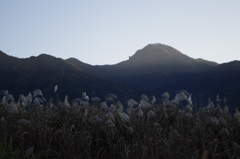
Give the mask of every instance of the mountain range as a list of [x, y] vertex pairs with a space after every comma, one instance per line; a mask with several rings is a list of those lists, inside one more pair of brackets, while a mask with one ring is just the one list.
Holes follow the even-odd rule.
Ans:
[[150, 44], [139, 50], [132, 56], [128, 60], [112, 65], [93, 66], [80, 61], [74, 58], [70, 58], [65, 60], [44, 54], [34, 57], [23, 59], [15, 58], [0, 51], [0, 71], [1, 75], [0, 82], [0, 89], [9, 89], [9, 92], [14, 94], [27, 93], [35, 88], [39, 88], [46, 92], [46, 96], [52, 96], [54, 86], [59, 84], [59, 95], [62, 97], [67, 94], [71, 98], [80, 97], [82, 92], [86, 92], [90, 95], [93, 90], [99, 96], [103, 96], [108, 93], [113, 93], [118, 95], [120, 99], [125, 101], [129, 98], [138, 99], [142, 93], [148, 93], [148, 95], [155, 95], [159, 97], [163, 93], [167, 91], [173, 96], [177, 90], [186, 90], [193, 94], [194, 103], [199, 106], [205, 106], [209, 96], [214, 101], [217, 95], [222, 99], [226, 97], [231, 110], [240, 105], [239, 93], [240, 87], [240, 61], [233, 61], [228, 63], [220, 64], [214, 62], [201, 59], [194, 59], [169, 46], [161, 44]]
[[0, 71], [1, 75], [0, 82], [0, 89], [8, 90], [11, 94], [15, 95], [15, 99], [18, 99], [18, 95], [22, 94], [26, 95], [36, 89], [41, 89], [44, 94], [45, 98], [55, 97], [56, 95], [54, 92], [54, 86], [58, 84], [58, 89], [57, 93], [59, 98], [63, 100], [66, 94], [70, 100], [81, 97], [82, 92], [87, 92], [89, 96], [98, 96], [103, 98], [106, 94], [115, 92], [114, 93], [122, 97], [128, 96], [132, 98], [135, 98], [139, 96], [139, 91], [131, 86], [116, 81], [105, 79], [99, 78], [84, 72], [79, 68], [73, 65], [67, 61], [60, 58], [56, 58], [45, 54], [42, 54], [36, 57], [32, 57], [24, 59], [20, 59], [13, 57], [9, 56], [2, 52], [0, 52]]

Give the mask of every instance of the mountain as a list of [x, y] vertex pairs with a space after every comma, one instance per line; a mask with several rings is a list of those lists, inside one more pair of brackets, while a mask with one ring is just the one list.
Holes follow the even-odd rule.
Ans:
[[122, 83], [115, 81], [104, 79], [99, 78], [89, 74], [83, 72], [82, 70], [65, 60], [44, 54], [40, 55], [36, 57], [33, 56], [29, 58], [24, 59], [20, 59], [13, 57], [9, 56], [2, 52], [0, 52], [0, 64], [1, 68], [0, 71], [1, 75], [0, 82], [0, 89], [4, 89], [9, 90], [10, 93], [15, 95], [15, 98], [18, 99], [18, 95], [22, 94], [26, 95], [30, 92], [37, 88], [41, 89], [45, 97], [49, 98], [54, 96], [53, 87], [58, 84], [58, 95], [62, 100], [65, 95], [69, 95], [69, 99], [80, 97], [82, 92], [86, 92], [91, 97], [93, 96], [92, 91], [94, 91], [96, 96], [103, 98], [105, 94], [110, 93], [117, 94], [119, 98], [123, 100], [124, 98], [129, 97], [135, 98], [139, 97], [141, 93], [136, 89], [132, 87]]
[[[240, 97], [239, 99], [240, 93], [239, 94], [240, 86], [240, 61], [230, 61], [232, 62], [225, 63], [211, 69], [204, 73], [200, 80], [205, 81], [206, 81], [204, 86], [201, 88], [209, 91], [209, 94], [213, 94], [213, 92], [218, 92], [219, 96], [226, 97], [229, 104], [233, 106], [238, 107], [239, 107], [240, 103]], [[233, 110], [235, 108], [233, 107], [229, 108]]]
[[167, 68], [169, 70], [176, 72], [188, 72], [205, 70], [212, 67], [217, 65], [217, 63], [211, 62], [204, 62], [204, 60], [197, 60], [193, 59], [182, 53], [172, 47], [166, 45], [160, 44], [150, 44], [148, 45], [142, 49], [137, 51], [133, 56], [129, 58], [130, 59], [122, 63], [122, 65], [146, 67], [156, 67], [159, 69], [163, 69]]
[[172, 95], [175, 95], [175, 91], [184, 89], [193, 94], [193, 100], [195, 104], [200, 107], [206, 106], [209, 96], [214, 102], [218, 94], [221, 99], [226, 98], [231, 111], [240, 105], [239, 91], [240, 89], [240, 61], [234, 61], [227, 63], [221, 64], [201, 59], [194, 59], [185, 55], [172, 47], [161, 44], [150, 44], [137, 52], [127, 60], [113, 65], [93, 66], [72, 58], [65, 60], [44, 54], [37, 57], [32, 57], [25, 59], [21, 59], [9, 56], [0, 51], [0, 71], [1, 75], [0, 82], [0, 89], [8, 89], [10, 93], [17, 95], [21, 93], [26, 94], [36, 88], [42, 89], [45, 93], [46, 97], [50, 97], [54, 94], [53, 89], [54, 85], [59, 85], [59, 96], [63, 99], [65, 95], [69, 95], [70, 99], [81, 96], [81, 93], [86, 91], [89, 95], [94, 90], [97, 96], [103, 97], [107, 93], [116, 93], [123, 102], [130, 98], [139, 99], [141, 93], [148, 91], [148, 95], [155, 95], [160, 98], [161, 94], [167, 91]]
[[15, 69], [15, 66], [19, 64], [21, 60], [15, 57], [10, 56], [1, 51], [0, 52], [0, 62], [1, 60], [0, 65], [0, 70], [11, 70]]
[[82, 62], [72, 58], [67, 60], [71, 63], [80, 68], [85, 72], [101, 78], [117, 80], [143, 90], [151, 90], [157, 92], [168, 91], [169, 87], [174, 88], [176, 87], [176, 83], [179, 77], [184, 76], [191, 73], [198, 72], [198, 73], [203, 72], [218, 65], [217, 63], [208, 61], [201, 59], [194, 59], [187, 56], [175, 49], [169, 46], [161, 44], [150, 44], [145, 47], [137, 52], [127, 60], [114, 65], [95, 66], [87, 65]]
[[66, 60], [80, 68], [86, 73], [105, 79], [112, 79], [135, 87], [142, 90], [150, 90], [159, 95], [166, 91], [170, 92], [173, 96], [177, 90], [187, 90], [193, 94], [193, 98], [199, 106], [204, 107], [208, 101], [209, 96], [214, 102], [218, 94], [222, 100], [226, 96], [231, 111], [240, 104], [239, 94], [240, 86], [239, 82], [240, 80], [240, 61], [235, 61], [223, 64], [220, 64], [202, 59], [194, 59], [169, 46], [160, 44], [150, 44], [137, 52], [127, 60], [114, 65], [92, 66], [84, 63], [73, 58]]
[[96, 73], [96, 69], [101, 71], [104, 72], [104, 70], [113, 71], [113, 72], [117, 70], [120, 71], [129, 72], [134, 71], [137, 69], [138, 71], [147, 73], [148, 72], [157, 72], [161, 71], [162, 72], [166, 70], [167, 70], [167, 72], [189, 72], [204, 71], [208, 69], [218, 65], [217, 63], [208, 61], [201, 59], [194, 59], [187, 56], [175, 49], [169, 46], [161, 44], [150, 44], [148, 45], [142, 49], [137, 51], [133, 56], [129, 57], [129, 60], [124, 61], [114, 65], [92, 66], [84, 63], [73, 58], [68, 59], [66, 60], [70, 62], [86, 71], [89, 71], [91, 74]]

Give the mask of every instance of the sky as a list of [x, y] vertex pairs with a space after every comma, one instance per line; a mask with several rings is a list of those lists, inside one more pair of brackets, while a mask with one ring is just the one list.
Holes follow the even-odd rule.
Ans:
[[31, 56], [37, 56], [43, 53], [64, 59], [73, 57], [83, 62], [93, 65], [115, 64], [128, 59], [131, 56], [138, 50], [152, 43], [159, 43], [168, 45], [193, 58], [200, 58], [221, 63], [229, 62], [235, 60], [240, 60], [239, 44], [240, 40], [240, 0], [202, 0], [198, 1], [188, 0], [123, 0], [119, 1], [107, 0], [72, 0], [68, 1], [64, 0], [41, 0], [36, 1], [30, 0], [0, 0], [0, 50], [9, 55], [21, 58], [27, 58]]

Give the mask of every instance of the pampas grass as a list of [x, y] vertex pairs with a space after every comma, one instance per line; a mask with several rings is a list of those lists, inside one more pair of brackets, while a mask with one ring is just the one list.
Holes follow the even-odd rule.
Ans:
[[[178, 105], [181, 100], [185, 100], [189, 101], [189, 97], [184, 99], [178, 94], [179, 102], [169, 102], [169, 93], [164, 93], [162, 103], [153, 105], [145, 96], [140, 104], [133, 100], [129, 100], [128, 105], [131, 109], [131, 113], [126, 114], [127, 110], [123, 109], [122, 103], [118, 101], [115, 106], [112, 104], [108, 106], [107, 103], [102, 104], [96, 102], [85, 105], [75, 102], [74, 105], [70, 105], [65, 97], [65, 103], [69, 106], [56, 105], [57, 110], [47, 105], [39, 106], [29, 105], [25, 107], [15, 103], [0, 105], [0, 158], [86, 158], [112, 158], [116, 159], [121, 158], [141, 159], [150, 158], [201, 158], [205, 159], [210, 158], [238, 158], [240, 154], [240, 128], [240, 114], [237, 108], [234, 115], [229, 114], [227, 106], [223, 108], [219, 107], [209, 109], [205, 108], [194, 111], [190, 105], [182, 106]], [[108, 94], [106, 100], [111, 101], [116, 100], [116, 95]], [[40, 95], [39, 91], [34, 93]], [[9, 109], [14, 107], [14, 111]]]

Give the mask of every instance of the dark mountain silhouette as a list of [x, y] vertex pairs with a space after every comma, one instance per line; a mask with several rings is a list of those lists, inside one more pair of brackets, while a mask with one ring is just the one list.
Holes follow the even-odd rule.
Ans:
[[10, 93], [14, 94], [17, 100], [19, 94], [27, 94], [37, 88], [41, 89], [46, 97], [52, 97], [54, 94], [53, 89], [55, 85], [59, 85], [58, 93], [59, 97], [63, 99], [65, 95], [69, 95], [69, 99], [80, 97], [82, 92], [87, 92], [91, 98], [92, 94], [92, 91], [94, 91], [96, 96], [103, 98], [104, 94], [111, 93], [117, 94], [119, 98], [123, 100], [124, 98], [129, 97], [135, 98], [139, 97], [141, 93], [136, 89], [132, 87], [122, 83], [115, 81], [104, 79], [99, 78], [89, 74], [84, 73], [82, 70], [65, 60], [44, 54], [40, 55], [37, 57], [32, 57], [24, 59], [20, 59], [13, 57], [7, 55], [0, 51], [0, 60], [1, 68], [0, 89], [7, 89]]
[[21, 60], [15, 57], [10, 56], [1, 51], [0, 52], [0, 61], [1, 59], [0, 66], [0, 70], [14, 70], [16, 65], [18, 65], [21, 61]]
[[[234, 109], [234, 107], [239, 107], [240, 103], [240, 97], [239, 99], [240, 94], [239, 89], [240, 91], [240, 61], [233, 61], [231, 62], [222, 64], [209, 70], [203, 74], [201, 78], [198, 78], [198, 80], [203, 81], [205, 81], [205, 83], [203, 83], [203, 87], [200, 89], [200, 86], [198, 86], [200, 91], [201, 89], [202, 93], [204, 88], [206, 95], [211, 94], [218, 93], [222, 98], [227, 97], [227, 100], [229, 104], [233, 106], [229, 109]], [[197, 80], [197, 77], [196, 75], [195, 79]]]
[[25, 59], [20, 59], [12, 57], [0, 52], [0, 71], [1, 75], [0, 82], [1, 89], [7, 89], [12, 93], [18, 95], [22, 93], [26, 94], [35, 88], [41, 88], [49, 98], [53, 93], [53, 88], [56, 84], [59, 85], [59, 95], [63, 98], [66, 94], [71, 98], [80, 97], [82, 92], [86, 91], [88, 94], [95, 90], [97, 96], [103, 96], [107, 93], [115, 93], [123, 100], [130, 98], [139, 99], [141, 93], [148, 90], [149, 95], [154, 95], [158, 96], [167, 91], [172, 95], [175, 95], [175, 91], [184, 89], [193, 94], [193, 99], [197, 106], [205, 106], [209, 96], [214, 102], [218, 94], [222, 100], [225, 96], [226, 97], [231, 110], [240, 105], [239, 91], [240, 89], [240, 61], [234, 61], [227, 63], [221, 64], [201, 59], [194, 59], [184, 54], [169, 46], [160, 44], [150, 44], [137, 52], [127, 60], [114, 65], [93, 66], [72, 58], [65, 60], [44, 54], [37, 57], [32, 57]]
[[167, 91], [174, 95], [175, 91], [185, 89], [192, 93], [199, 106], [204, 106], [207, 102], [209, 96], [214, 102], [218, 93], [221, 98], [227, 97], [228, 104], [233, 105], [232, 110], [236, 106], [240, 105], [239, 94], [240, 86], [239, 82], [240, 78], [240, 61], [235, 61], [219, 65], [217, 63], [201, 59], [193, 59], [183, 54], [170, 46], [159, 44], [150, 44], [137, 52], [127, 60], [114, 65], [94, 66], [89, 65], [72, 58], [68, 59], [69, 62], [80, 68], [85, 72], [102, 78], [117, 80], [143, 90], [150, 90], [160, 94]]
[[[204, 70], [217, 65], [217, 63], [211, 62], [203, 62], [203, 60], [196, 60], [187, 56], [183, 54], [177, 50], [169, 46], [161, 44], [150, 44], [148, 45], [142, 49], [137, 51], [130, 59], [124, 62], [122, 62], [122, 64], [130, 66], [151, 67], [158, 66], [159, 69], [164, 68], [168, 68], [166, 69], [176, 72], [180, 72], [178, 71], [184, 72], [188, 72]], [[193, 66], [191, 67], [188, 66]]]
[[[129, 75], [137, 73], [143, 73], [164, 72], [172, 72], [177, 73], [188, 72], [204, 71], [217, 65], [217, 63], [208, 61], [201, 59], [194, 59], [187, 56], [183, 54], [177, 50], [169, 46], [161, 44], [150, 44], [143, 48], [144, 49], [139, 50], [132, 56], [127, 60], [114, 65], [95, 66], [89, 65], [77, 60], [78, 59], [71, 58], [66, 61], [68, 61], [85, 71], [95, 75], [109, 78], [113, 74], [118, 74], [114, 71], [120, 71], [124, 74], [129, 74]], [[108, 71], [112, 71], [110, 75]]]
[[217, 63], [204, 60], [200, 59], [194, 59], [189, 57], [185, 55], [173, 48], [169, 46], [160, 44], [150, 44], [142, 49], [137, 51], [129, 60], [121, 62], [115, 65], [93, 66], [85, 64], [84, 63], [72, 58], [68, 59], [69, 62], [80, 68], [85, 72], [102, 78], [117, 80], [122, 82], [144, 90], [151, 90], [156, 92], [163, 91], [169, 91], [169, 87], [174, 89], [177, 85], [178, 78], [190, 73], [198, 72], [199, 73], [205, 71], [218, 65]]

